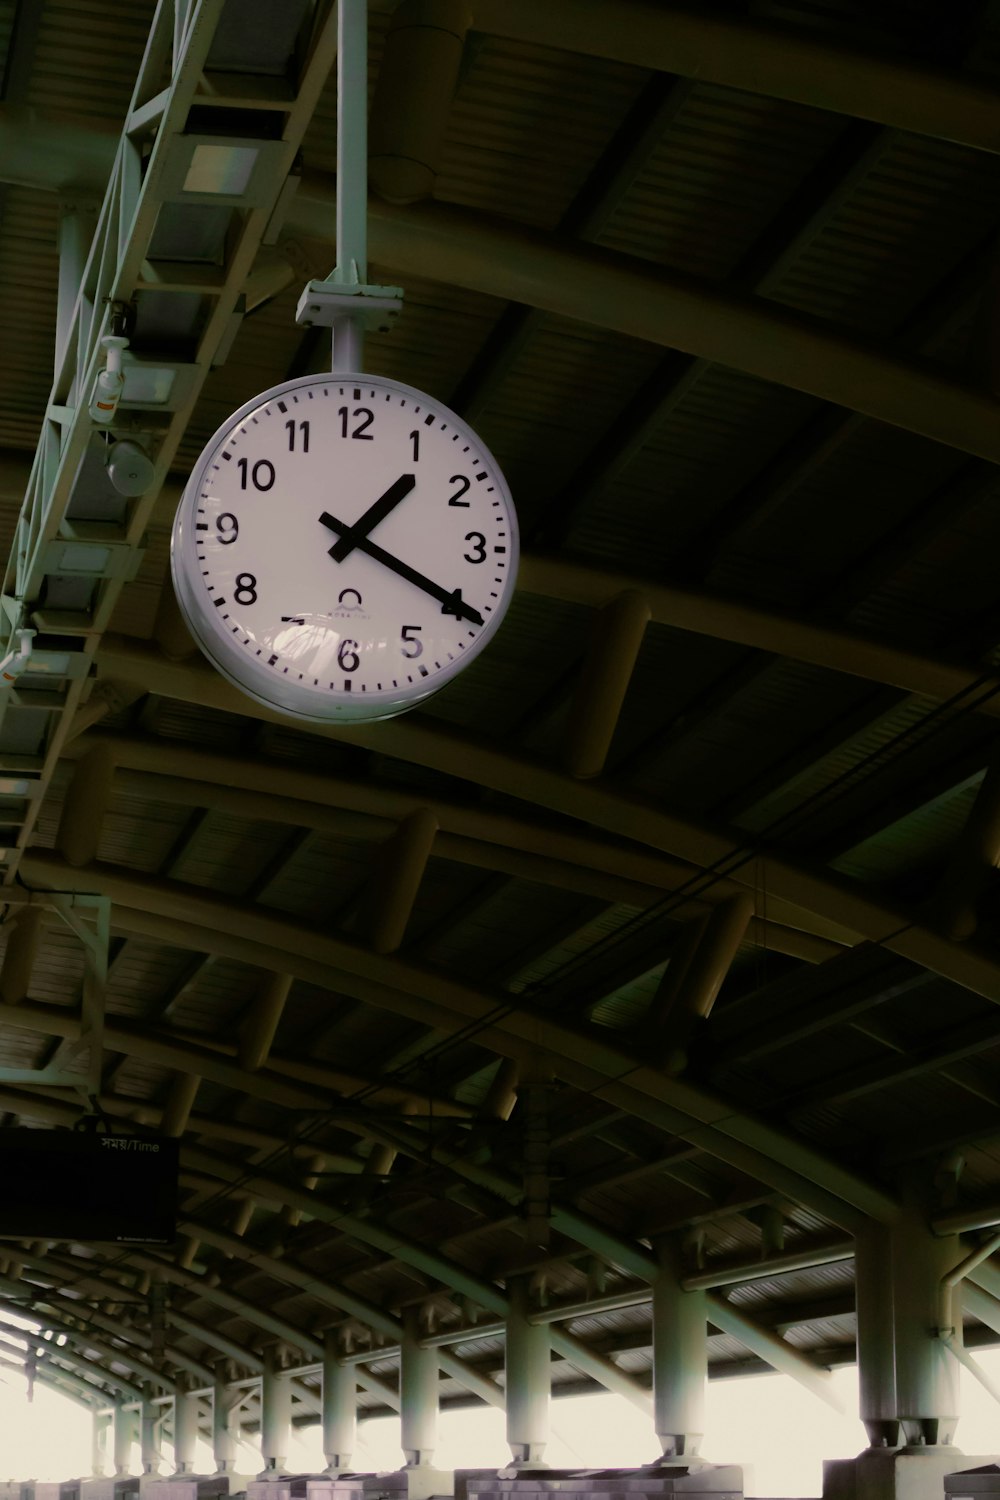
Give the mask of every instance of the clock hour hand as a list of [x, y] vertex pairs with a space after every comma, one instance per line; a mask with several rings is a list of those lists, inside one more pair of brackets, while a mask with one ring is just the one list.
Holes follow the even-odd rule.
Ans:
[[417, 477], [413, 474], [404, 474], [391, 485], [363, 514], [358, 521], [344, 530], [335, 546], [330, 549], [330, 554], [338, 563], [344, 560], [415, 486]]
[[[464, 601], [458, 589], [449, 591], [382, 548], [365, 536], [357, 539], [357, 548], [406, 580], [412, 583], [442, 604], [442, 613], [448, 613], [477, 625], [484, 625], [483, 616]], [[351, 529], [327, 512], [323, 512], [319, 518], [321, 523], [341, 537]], [[337, 545], [329, 549], [329, 555], [336, 557]]]

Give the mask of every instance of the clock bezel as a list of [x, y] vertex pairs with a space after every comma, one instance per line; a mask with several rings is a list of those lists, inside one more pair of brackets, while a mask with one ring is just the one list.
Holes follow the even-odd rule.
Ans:
[[[253, 396], [223, 422], [204, 446], [187, 482], [174, 519], [170, 550], [171, 575], [178, 604], [198, 646], [223, 678], [252, 700], [275, 712], [300, 722], [321, 725], [378, 722], [421, 704], [448, 685], [475, 660], [500, 627], [515, 589], [519, 557], [519, 536], [517, 518], [508, 484], [494, 455], [464, 419], [436, 397], [393, 378], [361, 372], [323, 372], [282, 382]], [[238, 646], [221, 622], [202, 583], [202, 569], [197, 555], [194, 516], [204, 478], [235, 430], [270, 401], [317, 386], [360, 386], [389, 392], [426, 405], [466, 438], [479, 464], [487, 468], [508, 520], [508, 548], [502, 593], [488, 619], [460, 657], [435, 672], [431, 686], [419, 683], [356, 695], [329, 692], [274, 674], [268, 665]]]

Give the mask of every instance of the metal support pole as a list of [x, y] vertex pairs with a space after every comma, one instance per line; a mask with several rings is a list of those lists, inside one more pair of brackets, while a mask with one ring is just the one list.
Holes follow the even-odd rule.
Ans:
[[232, 1472], [235, 1467], [236, 1442], [232, 1429], [224, 1362], [220, 1362], [216, 1367], [213, 1389], [212, 1431], [213, 1453], [218, 1474]]
[[[933, 1446], [953, 1443], [959, 1408], [958, 1366], [939, 1334], [943, 1289], [964, 1257], [958, 1234], [934, 1235], [917, 1182], [905, 1183], [900, 1216], [891, 1226], [869, 1226], [857, 1235], [856, 1257], [857, 1305], [861, 1416], [872, 1447]], [[955, 1319], [955, 1353], [961, 1346], [961, 1319]]]
[[333, 1330], [326, 1334], [324, 1342], [322, 1405], [323, 1450], [327, 1463], [327, 1473], [335, 1476], [349, 1469], [356, 1436], [356, 1403], [357, 1377], [353, 1367], [341, 1362], [341, 1347], [339, 1338]]
[[438, 1392], [439, 1364], [437, 1350], [422, 1347], [419, 1309], [411, 1308], [405, 1312], [400, 1361], [401, 1443], [407, 1468], [431, 1464], [436, 1443], [438, 1416]]
[[551, 1385], [550, 1364], [551, 1336], [549, 1324], [532, 1324], [528, 1319], [533, 1310], [528, 1281], [522, 1276], [509, 1281], [505, 1356], [507, 1407], [507, 1440], [514, 1465], [541, 1466], [549, 1432], [549, 1410]]
[[[368, 106], [367, 0], [339, 0], [338, 16], [337, 167], [336, 222], [337, 282], [364, 285], [367, 280], [367, 188]], [[332, 370], [336, 372], [361, 371], [364, 367], [364, 325], [360, 315], [348, 310], [333, 320]]]
[[261, 1380], [261, 1451], [264, 1464], [263, 1474], [272, 1476], [284, 1471], [289, 1446], [291, 1413], [291, 1378], [281, 1367], [278, 1350], [271, 1348], [267, 1353]]
[[103, 1476], [106, 1471], [107, 1445], [107, 1435], [111, 1420], [109, 1413], [95, 1411], [92, 1416], [92, 1448], [91, 1467], [93, 1476]]
[[158, 1409], [152, 1398], [154, 1387], [148, 1381], [144, 1387], [144, 1394], [140, 1409], [140, 1458], [142, 1474], [158, 1474], [161, 1458], [159, 1435], [159, 1414]]
[[665, 1457], [687, 1457], [698, 1452], [705, 1425], [705, 1395], [708, 1370], [707, 1345], [706, 1294], [703, 1290], [686, 1291], [681, 1282], [675, 1247], [666, 1243], [659, 1246], [660, 1271], [652, 1289], [653, 1374], [655, 1429]]
[[195, 1393], [179, 1387], [175, 1396], [174, 1425], [174, 1458], [176, 1475], [190, 1474], [195, 1471], [196, 1446], [198, 1435], [198, 1398]]
[[116, 1476], [125, 1476], [131, 1472], [131, 1451], [135, 1436], [135, 1423], [136, 1413], [134, 1407], [126, 1407], [123, 1401], [119, 1400], [115, 1403], [113, 1415], [113, 1456], [114, 1472]]

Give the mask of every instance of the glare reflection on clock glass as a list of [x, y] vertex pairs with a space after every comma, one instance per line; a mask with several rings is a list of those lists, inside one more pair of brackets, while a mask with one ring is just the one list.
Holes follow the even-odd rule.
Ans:
[[304, 620], [303, 624], [292, 622], [272, 635], [271, 647], [279, 656], [284, 665], [306, 666], [314, 676], [344, 672], [344, 660], [340, 657], [343, 649], [357, 654], [361, 660], [372, 660], [376, 654], [385, 652], [387, 643], [384, 637], [364, 637], [359, 634], [352, 635], [332, 626], [327, 617], [314, 618], [304, 615], [296, 618]]

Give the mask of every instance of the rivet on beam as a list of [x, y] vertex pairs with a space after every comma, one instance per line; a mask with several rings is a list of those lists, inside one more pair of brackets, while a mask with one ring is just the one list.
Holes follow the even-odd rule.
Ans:
[[629, 590], [620, 594], [602, 609], [594, 621], [588, 653], [581, 670], [569, 718], [566, 759], [567, 770], [580, 779], [595, 777], [601, 774], [651, 614], [649, 603], [640, 591]]
[[89, 750], [76, 762], [71, 782], [65, 799], [56, 837], [56, 847], [70, 865], [79, 868], [87, 866], [96, 858], [101, 831], [110, 798], [115, 767], [112, 751], [106, 743], [100, 743]]

